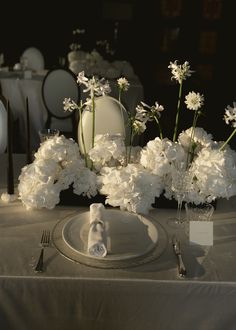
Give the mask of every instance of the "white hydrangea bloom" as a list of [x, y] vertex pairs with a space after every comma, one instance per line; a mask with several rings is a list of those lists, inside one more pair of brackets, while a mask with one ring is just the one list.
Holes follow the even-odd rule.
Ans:
[[[196, 145], [195, 153], [199, 152], [203, 147], [209, 147], [213, 145], [213, 139], [212, 135], [207, 133], [204, 129], [199, 127], [195, 127], [194, 130], [194, 131], [193, 141]], [[186, 151], [187, 152], [188, 151], [190, 147], [191, 137], [193, 127], [192, 127], [188, 129], [179, 134], [178, 140], [179, 142]]]
[[115, 207], [119, 206], [121, 210], [127, 210], [131, 212], [147, 214], [155, 201], [155, 197], [159, 197], [163, 189], [163, 185], [160, 179], [146, 170], [141, 165], [135, 164], [129, 164], [125, 167], [115, 168], [103, 167], [99, 177], [99, 181], [101, 185], [100, 192], [108, 197], [105, 202]]
[[229, 148], [222, 151], [218, 150], [220, 149], [203, 148], [199, 153], [192, 165], [193, 172], [195, 177], [193, 181], [193, 190], [188, 195], [188, 200], [192, 201], [196, 204], [206, 202], [210, 202], [218, 198], [228, 198], [236, 194], [236, 152]]
[[85, 167], [80, 170], [73, 185], [73, 190], [75, 194], [80, 195], [86, 196], [90, 198], [94, 196], [98, 193], [97, 175], [89, 169]]
[[68, 189], [71, 184], [73, 184], [75, 193], [84, 194], [90, 197], [96, 194], [97, 190], [96, 178], [96, 174], [92, 172], [85, 167], [85, 163], [80, 154], [78, 145], [71, 139], [67, 139], [63, 136], [56, 136], [41, 143], [39, 150], [35, 155], [35, 161], [23, 168], [19, 177], [19, 186], [18, 184], [19, 197], [27, 209], [42, 208], [53, 209], [60, 200], [60, 192], [63, 190]]
[[180, 162], [186, 160], [186, 154], [184, 150], [180, 144], [173, 142], [167, 138], [161, 140], [158, 136], [157, 138], [148, 142], [146, 148], [145, 146], [141, 152], [140, 164], [147, 169], [152, 173], [164, 178], [171, 170], [171, 162], [176, 161]]
[[94, 167], [98, 170], [104, 166], [112, 166], [119, 165], [124, 162], [125, 154], [125, 150], [124, 137], [120, 134], [111, 134], [99, 134], [95, 136], [94, 148], [90, 149], [89, 154], [90, 158], [93, 162]]

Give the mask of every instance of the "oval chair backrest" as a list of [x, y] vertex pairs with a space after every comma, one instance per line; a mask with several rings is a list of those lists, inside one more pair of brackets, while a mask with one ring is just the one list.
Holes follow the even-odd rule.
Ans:
[[49, 71], [45, 77], [43, 81], [42, 88], [42, 95], [44, 104], [46, 108], [50, 115], [56, 118], [61, 119], [70, 117], [72, 114], [72, 112], [64, 111], [63, 102], [65, 98], [71, 98], [74, 102], [78, 103], [80, 96], [80, 91], [78, 85], [76, 81], [76, 77], [71, 71], [66, 69], [59, 68], [55, 69]]
[[3, 103], [0, 98], [0, 154], [4, 153], [6, 149], [7, 145], [7, 112], [4, 103]]
[[42, 54], [40, 50], [34, 47], [30, 47], [26, 49], [25, 50], [22, 54], [21, 58], [25, 58], [26, 62], [26, 67], [29, 69], [36, 71], [40, 71], [44, 70], [45, 63], [43, 54]]

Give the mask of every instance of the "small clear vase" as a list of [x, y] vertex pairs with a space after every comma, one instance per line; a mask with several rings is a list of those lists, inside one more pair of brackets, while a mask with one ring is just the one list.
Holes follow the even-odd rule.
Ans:
[[186, 167], [185, 163], [181, 163], [179, 167], [175, 166], [172, 170], [172, 183], [171, 188], [174, 196], [177, 201], [177, 209], [176, 216], [172, 218], [168, 219], [167, 224], [168, 222], [168, 225], [177, 229], [179, 228], [183, 228], [185, 225], [185, 220], [182, 216], [182, 205], [187, 193], [190, 191], [192, 182], [193, 174], [189, 169], [186, 169]]
[[209, 203], [205, 203], [197, 205], [193, 203], [187, 203], [185, 204], [186, 216], [186, 221], [210, 221], [214, 212], [214, 207], [213, 205]]
[[186, 218], [185, 225], [185, 233], [188, 237], [189, 235], [189, 231], [190, 221], [211, 221], [212, 217], [213, 214], [215, 209], [213, 205], [209, 203], [204, 203], [197, 205], [193, 203], [185, 203]]

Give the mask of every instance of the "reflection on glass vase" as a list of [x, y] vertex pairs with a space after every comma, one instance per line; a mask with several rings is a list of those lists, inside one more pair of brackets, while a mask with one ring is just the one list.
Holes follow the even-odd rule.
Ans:
[[188, 222], [191, 221], [210, 221], [212, 217], [214, 210], [214, 208], [212, 204], [206, 203], [197, 205], [193, 203], [186, 203], [185, 205], [186, 215], [186, 219]]
[[177, 166], [175, 165], [172, 169], [172, 178], [171, 189], [175, 198], [177, 201], [177, 212], [175, 217], [171, 218], [169, 218], [167, 222], [171, 227], [178, 228], [183, 228], [184, 226], [185, 220], [182, 216], [181, 212], [182, 208], [182, 205], [187, 193], [191, 190], [191, 185], [193, 177], [193, 173], [190, 169], [186, 169], [186, 165], [185, 163], [181, 163]]

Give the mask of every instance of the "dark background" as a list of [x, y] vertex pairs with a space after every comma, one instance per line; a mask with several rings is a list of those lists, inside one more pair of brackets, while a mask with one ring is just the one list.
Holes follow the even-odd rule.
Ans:
[[[236, 101], [235, 90], [235, 45], [234, 1], [226, 0], [167, 0], [139, 1], [135, 0], [117, 1], [98, 0], [92, 1], [63, 1], [44, 2], [36, 1], [20, 3], [8, 2], [1, 6], [0, 35], [0, 52], [4, 53], [6, 65], [12, 66], [19, 61], [19, 57], [26, 48], [32, 46], [39, 48], [44, 55], [47, 69], [58, 66], [59, 57], [66, 57], [69, 50], [69, 45], [76, 39], [71, 32], [77, 28], [83, 28], [87, 31], [79, 39], [83, 50], [90, 51], [96, 47], [96, 41], [107, 39], [115, 51], [114, 57], [103, 54], [111, 60], [116, 59], [129, 61], [133, 66], [144, 87], [145, 102], [151, 105], [156, 101], [164, 105], [165, 109], [161, 119], [164, 135], [172, 137], [178, 90], [178, 86], [170, 80], [169, 62], [177, 59], [181, 65], [184, 61], [189, 61], [192, 69], [196, 71], [184, 84], [184, 95], [193, 90], [205, 95], [204, 117], [200, 118], [198, 125], [211, 132], [216, 140], [226, 139], [233, 130], [222, 120], [225, 107]], [[189, 127], [192, 121], [192, 113], [182, 109], [180, 130]], [[145, 141], [157, 135], [156, 127], [151, 124], [144, 138]], [[236, 150], [236, 137], [230, 144]], [[119, 28], [115, 39], [115, 27]]]

